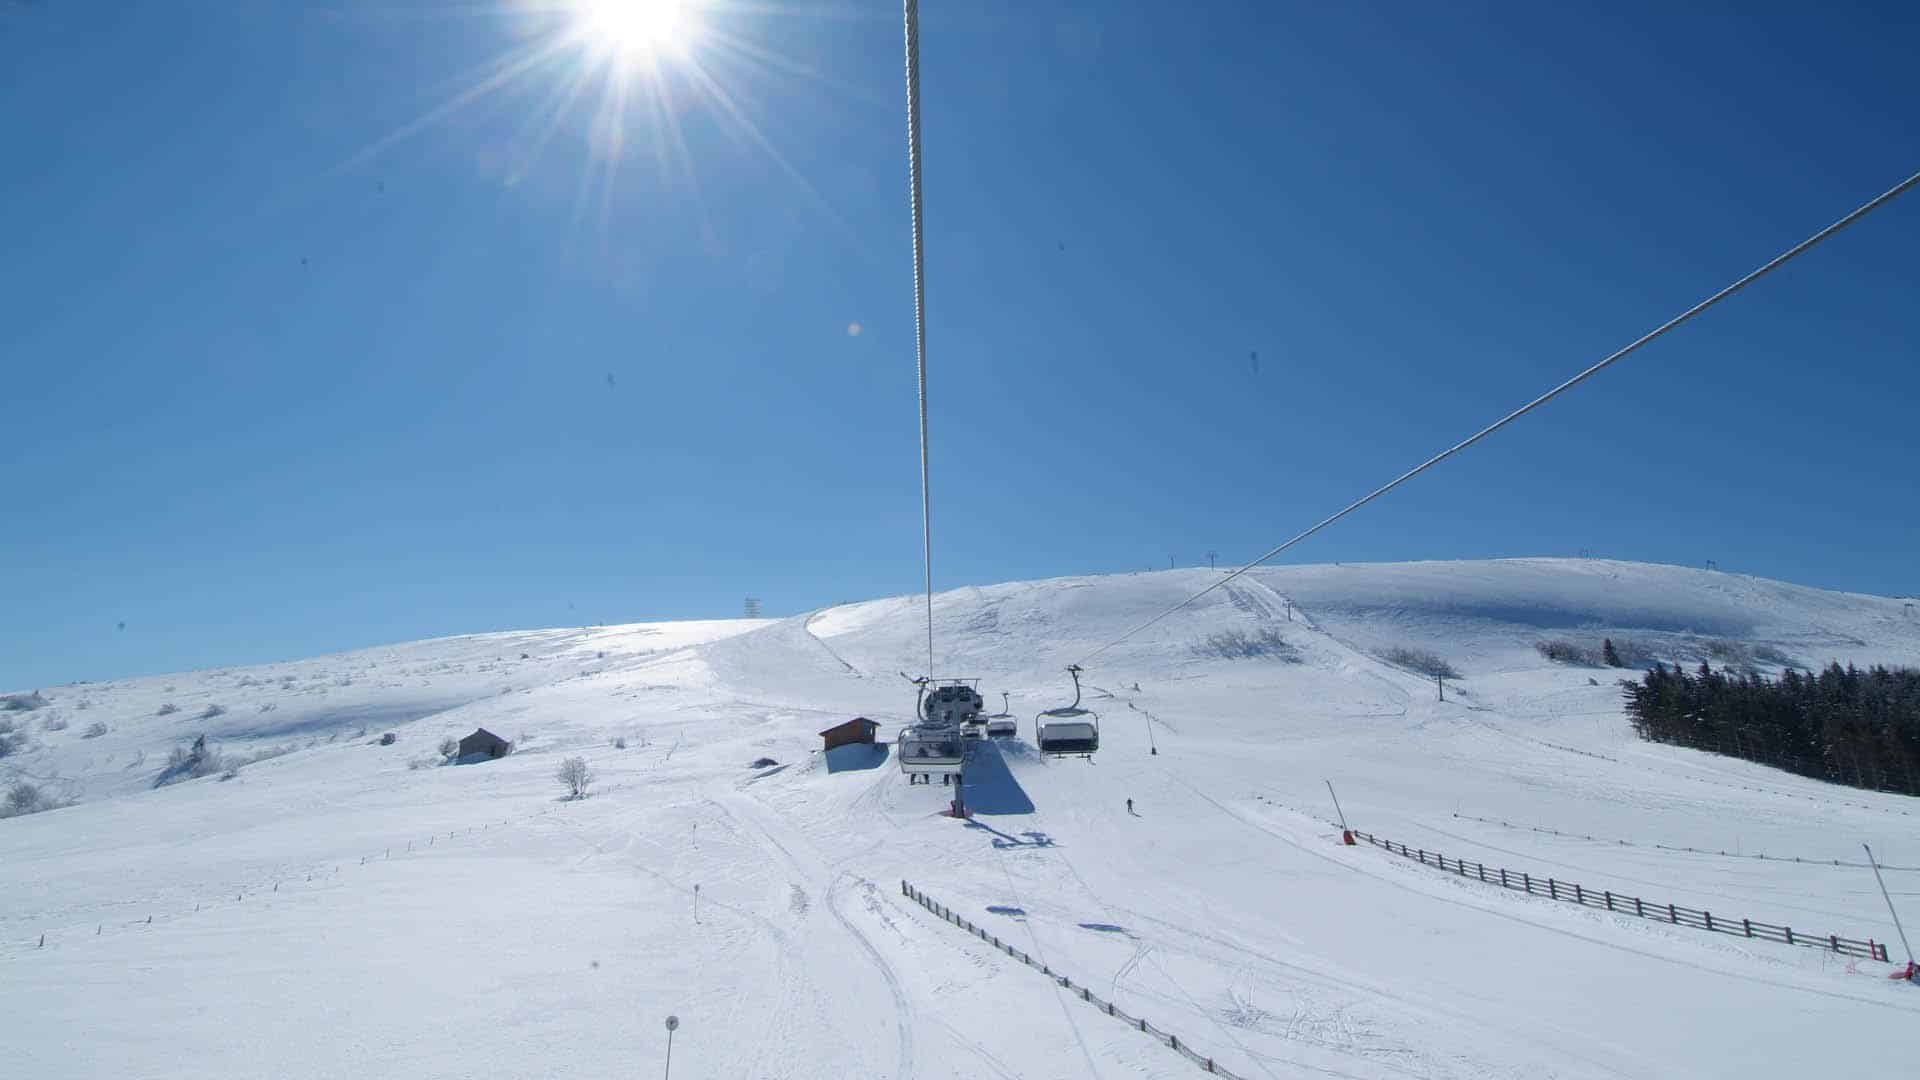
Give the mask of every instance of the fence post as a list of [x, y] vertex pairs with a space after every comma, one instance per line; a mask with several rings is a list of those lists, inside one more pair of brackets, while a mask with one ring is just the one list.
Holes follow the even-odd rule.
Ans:
[[1613, 909], [1613, 898], [1609, 889], [1604, 893], [1605, 899], [1605, 909], [1611, 912]]
[[1742, 922], [1745, 936], [1749, 938], [1753, 937], [1750, 919], [1743, 917]]
[[1577, 882], [1573, 884], [1576, 896], [1576, 903], [1584, 904], [1584, 897], [1581, 886]]
[[1714, 927], [1710, 911], [1703, 911], [1706, 930], [1712, 931]]
[[1837, 935], [1833, 935], [1829, 934], [1831, 950], [1837, 953], [1841, 950], [1838, 943]]
[[1479, 880], [1484, 883], [1486, 880], [1485, 868], [1483, 863], [1476, 863]]
[[1523, 884], [1525, 889], [1531, 896], [1531, 885], [1530, 876], [1527, 872], [1523, 872]]
[[1677, 925], [1677, 912], [1674, 904], [1670, 902], [1668, 905], [1670, 920], [1670, 924], [1673, 924]]
[[1644, 906], [1642, 901], [1639, 897], [1634, 897], [1635, 903], [1636, 915], [1644, 918]]
[[1170, 1047], [1176, 1050], [1180, 1049], [1177, 1037], [1170, 1032], [1168, 1035], [1168, 1043]]
[[1146, 1032], [1148, 1029], [1148, 1025], [1146, 1020], [1143, 1016], [1139, 1021], [1139, 1028], [1142, 1032]]
[[1795, 944], [1794, 936], [1790, 926], [1784, 928], [1786, 936], [1786, 940], [1789, 945]]
[[1500, 883], [1504, 889], [1509, 887], [1505, 868], [1500, 868]]
[[1550, 877], [1549, 880], [1550, 898], [1557, 900], [1557, 883], [1554, 879]]

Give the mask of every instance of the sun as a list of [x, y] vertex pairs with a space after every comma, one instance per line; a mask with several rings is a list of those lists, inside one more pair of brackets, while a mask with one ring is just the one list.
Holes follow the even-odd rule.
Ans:
[[648, 56], [685, 50], [697, 30], [693, 0], [574, 0], [574, 18], [578, 31], [589, 47], [624, 56]]

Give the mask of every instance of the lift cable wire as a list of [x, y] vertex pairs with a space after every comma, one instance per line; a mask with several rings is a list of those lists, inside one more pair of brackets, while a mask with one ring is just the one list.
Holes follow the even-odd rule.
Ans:
[[920, 105], [918, 0], [904, 0], [905, 48], [915, 331], [919, 408], [919, 439], [923, 524], [923, 551], [927, 628], [927, 676], [933, 675], [934, 636], [931, 561], [931, 528], [928, 456], [928, 418], [925, 350], [922, 206], [921, 115]]
[[1080, 661], [1082, 665], [1260, 565], [1451, 456], [1468, 447], [1712, 307], [1920, 183], [1920, 171], [1663, 324], [1458, 443], [1433, 456], [1197, 592], [1094, 650]]

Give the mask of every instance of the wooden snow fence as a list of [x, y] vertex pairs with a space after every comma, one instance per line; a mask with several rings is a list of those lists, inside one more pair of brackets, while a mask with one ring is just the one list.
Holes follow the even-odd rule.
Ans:
[[1212, 1058], [1194, 1049], [1188, 1042], [1140, 1017], [1132, 1016], [1069, 977], [1054, 971], [1048, 966], [932, 899], [903, 879], [901, 885], [902, 895], [917, 903], [931, 913], [1047, 976], [1060, 987], [1072, 991], [1074, 996], [1101, 1012], [1153, 1037], [1186, 1058], [1207, 1073], [1243, 1080], [1247, 1079], [1220, 1065]]
[[1729, 917], [1667, 903], [1660, 903], [1606, 890], [1595, 890], [1576, 883], [1458, 859], [1450, 859], [1440, 853], [1385, 840], [1359, 830], [1351, 830], [1354, 837], [1393, 853], [1462, 877], [1542, 897], [1679, 926], [1830, 951], [1836, 954], [1888, 961], [1887, 945], [1871, 940], [1859, 940], [1831, 934], [1822, 935], [1739, 917]]

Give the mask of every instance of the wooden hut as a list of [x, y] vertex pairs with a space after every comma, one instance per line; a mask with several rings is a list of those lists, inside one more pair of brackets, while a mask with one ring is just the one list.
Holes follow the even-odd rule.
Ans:
[[505, 756], [512, 750], [510, 742], [482, 728], [477, 728], [473, 733], [459, 740], [458, 757], [463, 758], [478, 756], [497, 758]]
[[857, 717], [818, 733], [823, 737], [824, 743], [823, 750], [830, 750], [843, 745], [858, 744], [873, 745], [880, 725], [876, 722], [864, 717]]

